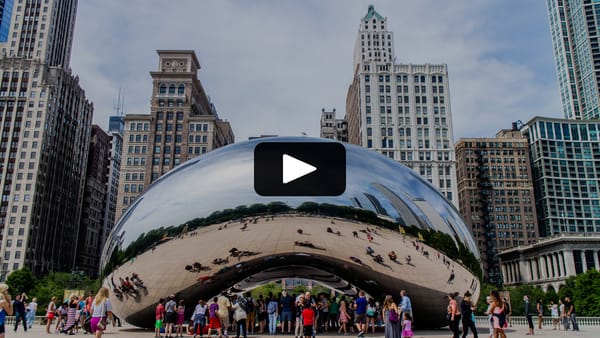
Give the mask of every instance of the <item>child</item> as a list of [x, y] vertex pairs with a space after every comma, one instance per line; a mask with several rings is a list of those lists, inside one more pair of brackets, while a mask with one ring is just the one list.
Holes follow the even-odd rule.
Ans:
[[409, 313], [405, 312], [404, 312], [402, 328], [401, 337], [404, 338], [410, 338], [414, 336], [411, 326], [411, 321], [412, 319]]
[[315, 313], [311, 306], [306, 306], [302, 312], [303, 325], [305, 338], [311, 338], [313, 333], [313, 329]]
[[212, 330], [216, 330], [219, 338], [223, 338], [223, 336], [221, 332], [221, 325], [218, 316], [219, 307], [217, 303], [218, 301], [218, 297], [214, 297], [213, 299], [213, 303], [210, 304], [209, 309], [209, 324], [208, 335], [210, 338]]

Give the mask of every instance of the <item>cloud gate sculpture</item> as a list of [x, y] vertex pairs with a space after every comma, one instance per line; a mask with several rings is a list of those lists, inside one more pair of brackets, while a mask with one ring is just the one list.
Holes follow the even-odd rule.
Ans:
[[[407, 289], [412, 300], [416, 325], [420, 327], [445, 327], [446, 293], [470, 291], [478, 298], [481, 270], [478, 251], [469, 231], [456, 210], [434, 187], [410, 169], [373, 151], [346, 144], [346, 190], [340, 196], [293, 196], [266, 197], [256, 194], [253, 185], [253, 150], [259, 142], [329, 142], [325, 140], [301, 137], [260, 139], [231, 145], [186, 162], [167, 173], [148, 188], [129, 208], [113, 229], [104, 248], [101, 266], [104, 285], [110, 288], [114, 312], [131, 324], [142, 327], [153, 327], [155, 306], [159, 298], [174, 294], [188, 304], [186, 318], [190, 317], [193, 306], [199, 298], [207, 299], [225, 291], [240, 292], [276, 279], [295, 277], [314, 280], [346, 294], [354, 294], [361, 289], [377, 299], [391, 293], [398, 301], [400, 289]], [[121, 287], [129, 283], [136, 285], [132, 288]]]

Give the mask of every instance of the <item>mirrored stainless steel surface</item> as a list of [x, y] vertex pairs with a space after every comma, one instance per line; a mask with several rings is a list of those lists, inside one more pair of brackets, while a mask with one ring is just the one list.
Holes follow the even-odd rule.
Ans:
[[469, 231], [456, 210], [434, 187], [410, 169], [373, 151], [346, 144], [346, 193], [333, 197], [261, 197], [253, 190], [253, 149], [258, 142], [327, 142], [327, 140], [301, 137], [260, 139], [231, 145], [189, 161], [172, 170], [154, 183], [131, 206], [115, 226], [104, 249], [101, 266], [105, 285], [112, 289], [111, 298], [115, 312], [133, 325], [153, 327], [154, 308], [159, 298], [174, 294], [186, 301], [188, 313], [199, 298], [207, 299], [223, 291], [236, 292], [249, 289], [268, 281], [286, 277], [313, 279], [347, 294], [353, 294], [360, 289], [379, 299], [390, 293], [398, 300], [400, 289], [407, 289], [412, 299], [416, 323], [422, 327], [437, 327], [445, 325], [446, 293], [470, 291], [478, 297], [481, 268], [477, 248]]

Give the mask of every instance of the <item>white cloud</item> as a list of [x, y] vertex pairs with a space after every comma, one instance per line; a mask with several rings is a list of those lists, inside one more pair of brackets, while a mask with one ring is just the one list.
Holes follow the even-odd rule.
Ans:
[[[204, 1], [104, 0], [100, 1], [80, 1], [79, 5], [72, 59], [72, 67], [95, 106], [95, 123], [106, 126], [120, 85], [126, 89], [128, 113], [148, 113], [151, 90], [150, 72], [157, 68], [156, 49], [195, 49], [201, 64], [200, 80], [216, 105], [221, 117], [231, 122], [238, 141], [260, 134], [299, 135], [302, 131], [317, 137], [321, 108], [344, 110], [346, 92], [352, 76], [352, 54], [360, 19], [366, 12], [369, 1]], [[375, 3], [375, 9], [384, 15], [395, 34], [395, 50], [398, 61], [416, 63], [447, 62], [450, 73], [450, 88], [456, 138], [464, 136], [489, 136], [518, 118], [525, 121], [535, 114], [557, 116], [561, 114], [553, 67], [549, 36], [531, 35], [531, 43], [512, 44], [510, 33], [523, 34], [518, 25], [542, 25], [547, 30], [545, 7], [517, 1], [495, 3], [466, 1], [453, 1], [451, 6], [444, 7], [437, 1], [384, 1]], [[497, 17], [496, 6], [511, 6], [512, 10], [532, 11], [531, 15]], [[537, 48], [546, 39], [543, 51]]]

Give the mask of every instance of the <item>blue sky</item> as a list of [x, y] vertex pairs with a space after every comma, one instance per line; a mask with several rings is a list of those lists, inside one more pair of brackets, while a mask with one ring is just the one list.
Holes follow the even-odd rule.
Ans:
[[388, 25], [394, 33], [396, 59], [404, 63], [447, 63], [450, 74], [450, 90], [455, 138], [489, 136], [519, 119], [525, 122], [535, 115], [562, 116], [556, 78], [545, 1], [521, 0], [478, 1], [462, 0], [383, 1], [311, 0], [304, 1], [278, 0], [245, 1], [197, 0], [163, 1], [147, 0], [79, 1], [71, 64], [95, 109], [94, 122], [105, 127], [111, 115], [119, 86], [126, 89], [127, 113], [148, 114], [152, 83], [149, 72], [158, 69], [157, 49], [195, 49], [201, 64], [200, 79], [218, 110], [220, 117], [230, 121], [238, 142], [258, 134], [300, 135], [304, 131], [310, 136], [318, 136], [321, 108], [334, 108], [343, 113], [347, 88], [351, 81], [353, 49], [361, 17], [365, 15], [369, 4], [388, 19]]

